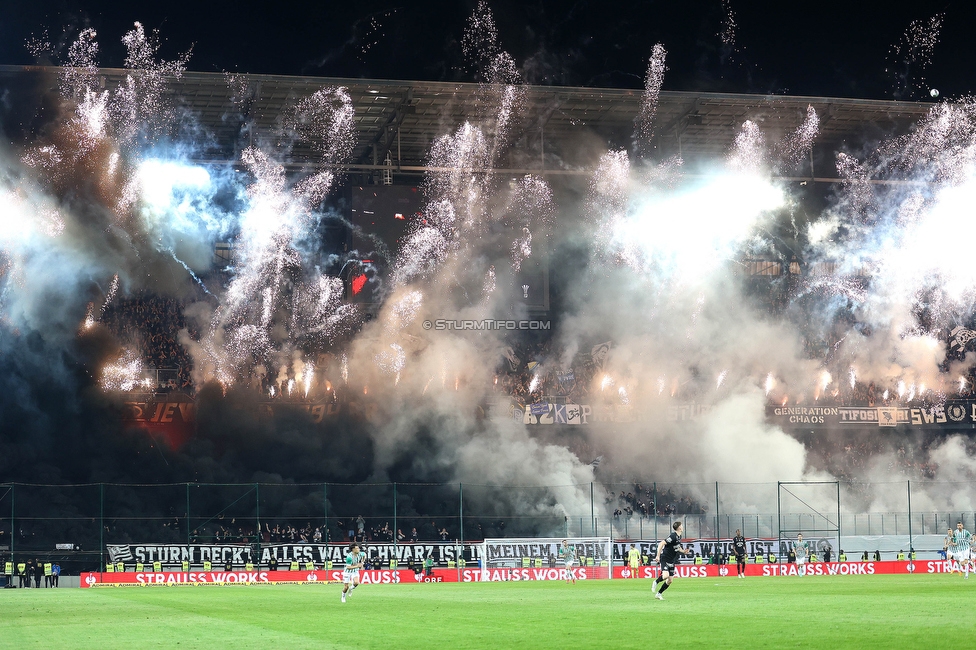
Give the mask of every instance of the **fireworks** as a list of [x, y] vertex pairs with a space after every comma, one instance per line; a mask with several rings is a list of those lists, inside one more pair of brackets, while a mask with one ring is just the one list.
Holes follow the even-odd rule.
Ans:
[[820, 119], [812, 106], [808, 106], [803, 123], [785, 139], [785, 159], [794, 167], [800, 164], [810, 153], [814, 141], [819, 132]]
[[889, 58], [896, 78], [894, 89], [897, 98], [924, 88], [926, 84], [925, 71], [931, 65], [934, 52], [938, 43], [944, 16], [941, 12], [926, 20], [915, 20], [911, 22], [898, 43], [892, 46]]
[[735, 46], [736, 32], [737, 26], [735, 18], [735, 14], [731, 6], [730, 0], [722, 0], [722, 7], [723, 15], [719, 37], [724, 46], [731, 48]]
[[147, 387], [142, 359], [135, 350], [125, 349], [115, 361], [107, 364], [101, 370], [100, 385], [104, 391], [130, 391], [139, 386]]
[[650, 153], [652, 147], [653, 123], [656, 114], [660, 92], [663, 82], [666, 69], [665, 63], [666, 51], [661, 44], [656, 44], [653, 48], [645, 76], [645, 85], [639, 112], [635, 121], [635, 149], [639, 155]]
[[[559, 223], [574, 241], [593, 242], [593, 277], [610, 278], [605, 286], [581, 274], [579, 288], [599, 311], [559, 332], [574, 350], [584, 336], [620, 335], [619, 313], [634, 313], [632, 332], [650, 340], [628, 368], [598, 365], [589, 388], [599, 383], [605, 401], [637, 406], [648, 400], [706, 395], [717, 400], [750, 388], [782, 403], [808, 395], [861, 393], [872, 382], [890, 382], [899, 400], [934, 396], [928, 386], [955, 386], [956, 365], [942, 384], [914, 365], [944, 363], [935, 349], [922, 358], [916, 349], [953, 317], [968, 316], [976, 278], [966, 247], [946, 243], [976, 239], [970, 208], [976, 201], [976, 102], [938, 105], [911, 133], [883, 144], [876, 153], [838, 154], [835, 166], [844, 183], [824, 214], [793, 222], [795, 261], [781, 260], [786, 315], [745, 305], [730, 267], [743, 268], [742, 258], [784, 251], [778, 220], [797, 205], [770, 174], [805, 163], [819, 134], [821, 118], [812, 106], [782, 122], [798, 126], [781, 141], [767, 136], [761, 116], [742, 122], [726, 155], [684, 177], [681, 158], [650, 160], [667, 53], [659, 43], [652, 48], [634, 128], [633, 151], [615, 147], [603, 152], [590, 178], [585, 206], [560, 205], [544, 175], [499, 173], [515, 134], [522, 133], [526, 93], [517, 61], [500, 46], [498, 29], [487, 3], [479, 1], [460, 44], [480, 83], [475, 110], [434, 138], [427, 153], [422, 212], [403, 240], [375, 323], [346, 300], [344, 282], [316, 248], [323, 200], [336, 188], [357, 142], [356, 110], [346, 88], [332, 85], [293, 99], [280, 115], [277, 149], [259, 141], [240, 152], [241, 170], [230, 175], [149, 149], [172, 125], [173, 109], [167, 79], [182, 76], [186, 54], [169, 63], [158, 58], [159, 38], [138, 24], [124, 36], [127, 74], [118, 89], [98, 86], [96, 32], [84, 29], [70, 47], [60, 84], [65, 106], [62, 138], [36, 142], [17, 153], [33, 177], [53, 182], [94, 161], [105, 208], [116, 211], [118, 239], [164, 258], [168, 268], [207, 292], [210, 325], [192, 345], [197, 381], [215, 380], [226, 388], [262, 378], [273, 395], [304, 396], [326, 389], [325, 373], [337, 371], [352, 391], [381, 396], [389, 385], [400, 395], [436, 387], [477, 392], [477, 372], [494, 373], [499, 339], [468, 347], [448, 338], [423, 341], [418, 323], [444, 305], [480, 317], [545, 290], [523, 275], [547, 249], [557, 214], [583, 212], [587, 220], [577, 233], [570, 218]], [[5, 268], [44, 246], [32, 242], [79, 230], [70, 205], [36, 198], [42, 193], [6, 175], [0, 193], [0, 232]], [[201, 264], [176, 244], [196, 240], [208, 256], [213, 243], [233, 239], [234, 255], [218, 281], [196, 277]], [[80, 328], [93, 329], [119, 290], [134, 287], [127, 265], [98, 259], [100, 287], [115, 273], [100, 309], [90, 304]], [[131, 390], [143, 385], [139, 357], [129, 350], [104, 368], [100, 382], [106, 390]], [[911, 27], [899, 52], [921, 64], [930, 60], [942, 22], [938, 17]], [[227, 75], [235, 106], [243, 110], [257, 93], [248, 77]], [[727, 333], [770, 324], [773, 352]], [[736, 21], [729, 2], [723, 0], [722, 43], [734, 46]], [[876, 180], [925, 180], [925, 185], [886, 191]], [[543, 370], [534, 367], [528, 391], [547, 390]], [[814, 316], [793, 312], [802, 298], [824, 308]], [[237, 199], [233, 208], [216, 200], [219, 193]], [[966, 375], [958, 377], [958, 393], [968, 390]], [[796, 340], [810, 347], [794, 355]]]

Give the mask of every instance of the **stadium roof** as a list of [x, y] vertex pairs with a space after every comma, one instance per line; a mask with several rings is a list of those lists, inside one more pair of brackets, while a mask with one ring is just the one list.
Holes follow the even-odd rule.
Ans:
[[[185, 72], [181, 79], [170, 79], [167, 92], [214, 136], [210, 141], [217, 144], [199, 154], [205, 161], [235, 163], [237, 150], [252, 141], [273, 142], [280, 137], [280, 117], [301, 98], [329, 85], [346, 87], [355, 106], [358, 140], [348, 171], [370, 173], [381, 168], [388, 152], [396, 172], [422, 174], [431, 142], [469, 119], [484, 117], [486, 88], [477, 84], [259, 75], [230, 76], [218, 73]], [[655, 159], [679, 155], [687, 162], [720, 156], [727, 152], [744, 120], [756, 121], [769, 139], [781, 138], [802, 124], [810, 105], [820, 116], [820, 129], [810, 160], [802, 162], [793, 173], [798, 180], [836, 181], [835, 153], [844, 150], [857, 154], [884, 137], [903, 133], [927, 113], [933, 104], [923, 103], [794, 96], [661, 92], [654, 127]], [[641, 90], [526, 86], [521, 115], [509, 133], [513, 146], [500, 171], [515, 173], [578, 174], [591, 169], [607, 146], [628, 147], [642, 98]], [[35, 108], [18, 111], [20, 121], [43, 122], [42, 112], [51, 110], [39, 97], [56, 88], [58, 67], [0, 66], [0, 91], [8, 102], [35, 103]], [[316, 159], [311, 149], [296, 147], [288, 151], [286, 163], [296, 166], [315, 165]], [[117, 69], [100, 69], [100, 82], [106, 89], [118, 86], [130, 71]], [[5, 130], [26, 129], [30, 127], [3, 123]], [[0, 115], [0, 120], [9, 121], [10, 115]]]

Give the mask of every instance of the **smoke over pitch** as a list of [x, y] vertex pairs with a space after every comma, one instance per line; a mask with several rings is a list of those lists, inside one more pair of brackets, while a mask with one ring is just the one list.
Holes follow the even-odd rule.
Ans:
[[[863, 158], [838, 156], [838, 169], [848, 181], [823, 213], [804, 220], [791, 188], [774, 177], [789, 175], [817, 138], [819, 117], [811, 107], [797, 131], [773, 137], [752, 121], [741, 124], [727, 156], [691, 170], [679, 159], [653, 160], [651, 141], [667, 52], [654, 46], [631, 151], [604, 149], [581, 197], [538, 176], [511, 178], [493, 171], [512, 150], [525, 95], [516, 63], [500, 46], [492, 15], [482, 2], [462, 43], [482, 83], [478, 119], [449, 125], [429, 149], [423, 211], [396, 260], [378, 316], [370, 320], [342, 299], [343, 286], [320, 239], [322, 202], [342, 181], [330, 170], [346, 161], [355, 141], [354, 107], [345, 89], [334, 86], [298, 99], [281, 119], [280, 142], [311, 148], [320, 163], [314, 171], [286, 174], [280, 146], [260, 142], [238, 147], [243, 174], [188, 163], [205, 139], [164, 93], [166, 76], [180, 77], [188, 59], [159, 61], [153, 39], [138, 26], [125, 37], [132, 75], [116, 90], [98, 88], [95, 34], [87, 29], [70, 50], [61, 78], [60, 113], [19, 149], [2, 152], [0, 342], [3, 412], [11, 416], [0, 437], [0, 471], [20, 480], [419, 481], [557, 487], [544, 492], [511, 490], [484, 499], [500, 512], [578, 515], [589, 511], [589, 481], [633, 479], [680, 483], [746, 483], [831, 477], [835, 462], [808, 456], [807, 444], [764, 422], [766, 401], [811, 405], [828, 396], [848, 395], [857, 383], [892, 387], [891, 399], [944, 400], [955, 388], [938, 334], [951, 324], [971, 322], [975, 280], [964, 256], [945, 255], [936, 234], [967, 227], [959, 206], [973, 205], [974, 105], [941, 104], [913, 134]], [[588, 401], [646, 414], [639, 423], [587, 427], [583, 448], [609, 457], [597, 471], [568, 447], [510, 419], [491, 417], [496, 375], [511, 341], [499, 332], [428, 331], [422, 323], [439, 319], [523, 318], [514, 279], [524, 263], [546, 255], [559, 292], [550, 350], [536, 376], [565, 370], [597, 343], [612, 342], [588, 388]], [[121, 431], [114, 390], [139, 383], [143, 362], [116, 342], [98, 319], [111, 300], [143, 290], [179, 297], [187, 306], [180, 341], [192, 355], [199, 400], [199, 433], [181, 450], [153, 449], [144, 437]], [[369, 396], [369, 419], [338, 418], [326, 433], [299, 413], [267, 423], [247, 416], [246, 405], [264, 381], [280, 391], [338, 391]], [[841, 271], [813, 279], [776, 306], [745, 285], [739, 266], [746, 257], [783, 257], [784, 247], [809, 267], [830, 261]], [[970, 476], [974, 462], [960, 441], [953, 438], [931, 451], [943, 481]], [[668, 422], [668, 406], [689, 402], [708, 407], [708, 415], [692, 423]], [[238, 244], [233, 268], [215, 270], [210, 256], [214, 243], [230, 238]], [[744, 488], [727, 496], [741, 512], [770, 507], [769, 501]], [[881, 452], [865, 466], [863, 477], [894, 479]], [[866, 508], [888, 506], [886, 491], [852, 495]], [[247, 77], [230, 77], [237, 96], [251, 93]], [[880, 177], [919, 182], [879, 187], [866, 180]], [[953, 363], [952, 374], [968, 373], [972, 358]], [[949, 506], [970, 507], [962, 493]]]

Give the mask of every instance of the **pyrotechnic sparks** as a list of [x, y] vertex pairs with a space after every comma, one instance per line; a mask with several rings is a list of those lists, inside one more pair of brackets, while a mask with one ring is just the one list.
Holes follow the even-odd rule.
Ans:
[[630, 402], [626, 388], [627, 387], [621, 386], [618, 389], [618, 393], [621, 403], [627, 406]]
[[735, 14], [732, 8], [730, 0], [722, 0], [722, 9], [723, 15], [719, 37], [723, 45], [730, 48], [734, 48], [735, 44], [737, 24], [736, 25]]
[[926, 90], [925, 72], [932, 62], [934, 52], [939, 40], [944, 14], [939, 13], [926, 20], [913, 20], [903, 34], [899, 42], [892, 46], [889, 57], [892, 61], [889, 70], [895, 74], [894, 93], [899, 98], [905, 95], [910, 95], [918, 90]]
[[135, 350], [125, 349], [115, 362], [106, 364], [101, 371], [100, 385], [104, 391], [130, 391], [137, 387], [145, 384], [143, 360]]
[[104, 314], [109, 305], [112, 303], [117, 293], [119, 285], [119, 275], [115, 274], [110, 285], [108, 292], [107, 292], [103, 303], [100, 309], [101, 314]]
[[814, 141], [819, 132], [820, 121], [815, 109], [808, 105], [804, 122], [792, 133], [786, 139], [784, 143], [784, 157], [791, 166], [796, 167], [809, 156]]
[[[599, 402], [623, 416], [663, 404], [735, 409], [748, 422], [758, 406], [761, 368], [771, 368], [763, 385], [769, 404], [808, 403], [809, 395], [874, 404], [874, 396], [898, 379], [898, 398], [934, 400], [971, 385], [963, 353], [947, 359], [939, 333], [948, 322], [968, 324], [976, 278], [963, 246], [946, 246], [947, 236], [966, 242], [976, 236], [965, 216], [976, 199], [976, 102], [939, 106], [909, 135], [886, 144], [879, 152], [837, 157], [838, 170], [846, 182], [823, 215], [804, 228], [802, 209], [770, 175], [807, 161], [821, 121], [812, 107], [779, 123], [799, 126], [781, 142], [763, 132], [772, 99], [742, 125], [727, 156], [682, 178], [679, 158], [633, 164], [650, 152], [666, 54], [660, 44], [652, 51], [635, 128], [633, 158], [620, 148], [604, 152], [590, 182], [586, 206], [559, 206], [558, 212], [588, 215], [581, 231], [570, 217], [559, 222], [564, 241], [592, 243], [593, 257], [561, 296], [560, 331], [544, 342], [545, 352], [512, 350], [522, 344], [483, 331], [480, 338], [419, 331], [423, 317], [494, 318], [508, 308], [529, 313], [546, 286], [531, 278], [546, 252], [557, 209], [553, 189], [541, 174], [518, 177], [495, 168], [518, 164], [522, 150], [508, 156], [512, 134], [522, 134], [525, 90], [517, 62], [501, 49], [491, 12], [483, 1], [474, 12], [462, 45], [482, 84], [468, 120], [447, 124], [428, 150], [421, 217], [412, 221], [386, 284], [381, 265], [359, 260], [382, 289], [373, 293], [380, 306], [350, 306], [338, 269], [348, 258], [320, 251], [321, 202], [336, 186], [356, 142], [355, 109], [345, 88], [323, 87], [282, 111], [274, 148], [260, 137], [240, 154], [244, 169], [232, 172], [149, 156], [146, 148], [172, 113], [167, 76], [180, 77], [183, 64], [157, 61], [157, 44], [139, 25], [125, 37], [129, 73], [118, 90], [94, 84], [95, 32], [85, 30], [68, 54], [78, 70], [64, 75], [64, 134], [17, 150], [32, 178], [70, 181], [79, 169], [97, 168], [97, 214], [116, 208], [120, 218], [105, 229], [117, 249], [134, 249], [138, 260], [94, 259], [85, 270], [101, 287], [117, 269], [100, 313], [118, 292], [153, 287], [194, 296], [179, 341], [192, 350], [194, 381], [265, 388], [273, 396], [312, 399], [340, 375], [347, 387], [335, 401], [360, 391], [396, 411], [431, 388], [439, 395], [421, 401], [455, 415], [506, 401], [517, 418], [528, 397], [548, 401], [551, 387], [570, 400], [600, 388]], [[22, 260], [51, 244], [39, 236], [84, 230], [71, 202], [36, 199], [43, 191], [3, 175], [0, 211], [3, 274], [0, 301], [8, 300], [7, 287], [32, 286]], [[108, 391], [140, 386], [138, 356], [131, 351], [105, 368], [99, 381]], [[777, 274], [745, 281], [770, 281], [769, 296], [741, 293], [743, 260], [770, 257]], [[248, 115], [258, 95], [255, 81], [229, 77], [235, 110]], [[316, 154], [302, 176], [289, 157], [297, 143]], [[729, 4], [724, 2], [723, 44], [733, 46], [735, 21]], [[605, 360], [587, 349], [611, 338], [621, 352]], [[98, 310], [90, 305], [81, 327], [101, 333]], [[233, 249], [206, 275], [214, 243]], [[874, 180], [927, 181], [891, 191]], [[550, 150], [543, 160], [577, 172]], [[82, 307], [75, 305], [67, 330], [75, 331]], [[190, 278], [217, 294], [204, 300]], [[507, 352], [508, 371], [498, 367], [500, 349]], [[383, 425], [374, 436], [383, 447]]]
[[667, 53], [662, 44], [655, 44], [646, 70], [644, 91], [639, 111], [635, 121], [635, 149], [638, 156], [649, 154], [652, 148], [652, 143], [654, 120], [657, 110], [660, 92], [663, 82], [666, 69], [665, 61]]
[[767, 154], [765, 146], [765, 138], [759, 126], [751, 120], [747, 120], [741, 126], [728, 157], [728, 165], [731, 170], [748, 174], [757, 174], [762, 173], [766, 163]]

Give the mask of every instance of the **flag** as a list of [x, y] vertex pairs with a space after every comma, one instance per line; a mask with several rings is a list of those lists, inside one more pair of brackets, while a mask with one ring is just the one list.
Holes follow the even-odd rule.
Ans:
[[610, 351], [612, 342], [610, 341], [609, 341], [595, 345], [591, 350], [591, 357], [593, 362], [596, 367], [602, 369], [606, 361]]
[[529, 408], [531, 415], [538, 416], [548, 414], [550, 410], [548, 402], [536, 402], [538, 403], [531, 404]]
[[557, 375], [557, 380], [560, 389], [564, 392], [568, 392], [572, 389], [575, 382], [575, 376], [574, 372], [570, 371], [565, 373], [561, 373]]
[[520, 365], [520, 360], [514, 351], [513, 347], [507, 347], [504, 353], [504, 355], [508, 362], [510, 372], [515, 372], [519, 369]]
[[976, 331], [965, 328], [961, 326], [956, 326], [950, 333], [951, 338], [950, 347], [954, 347], [961, 353], [973, 339], [976, 338]]
[[594, 468], [598, 468], [604, 457], [602, 454], [588, 464]]
[[892, 408], [878, 407], [878, 424], [882, 427], [893, 427], [897, 426], [897, 408]]

